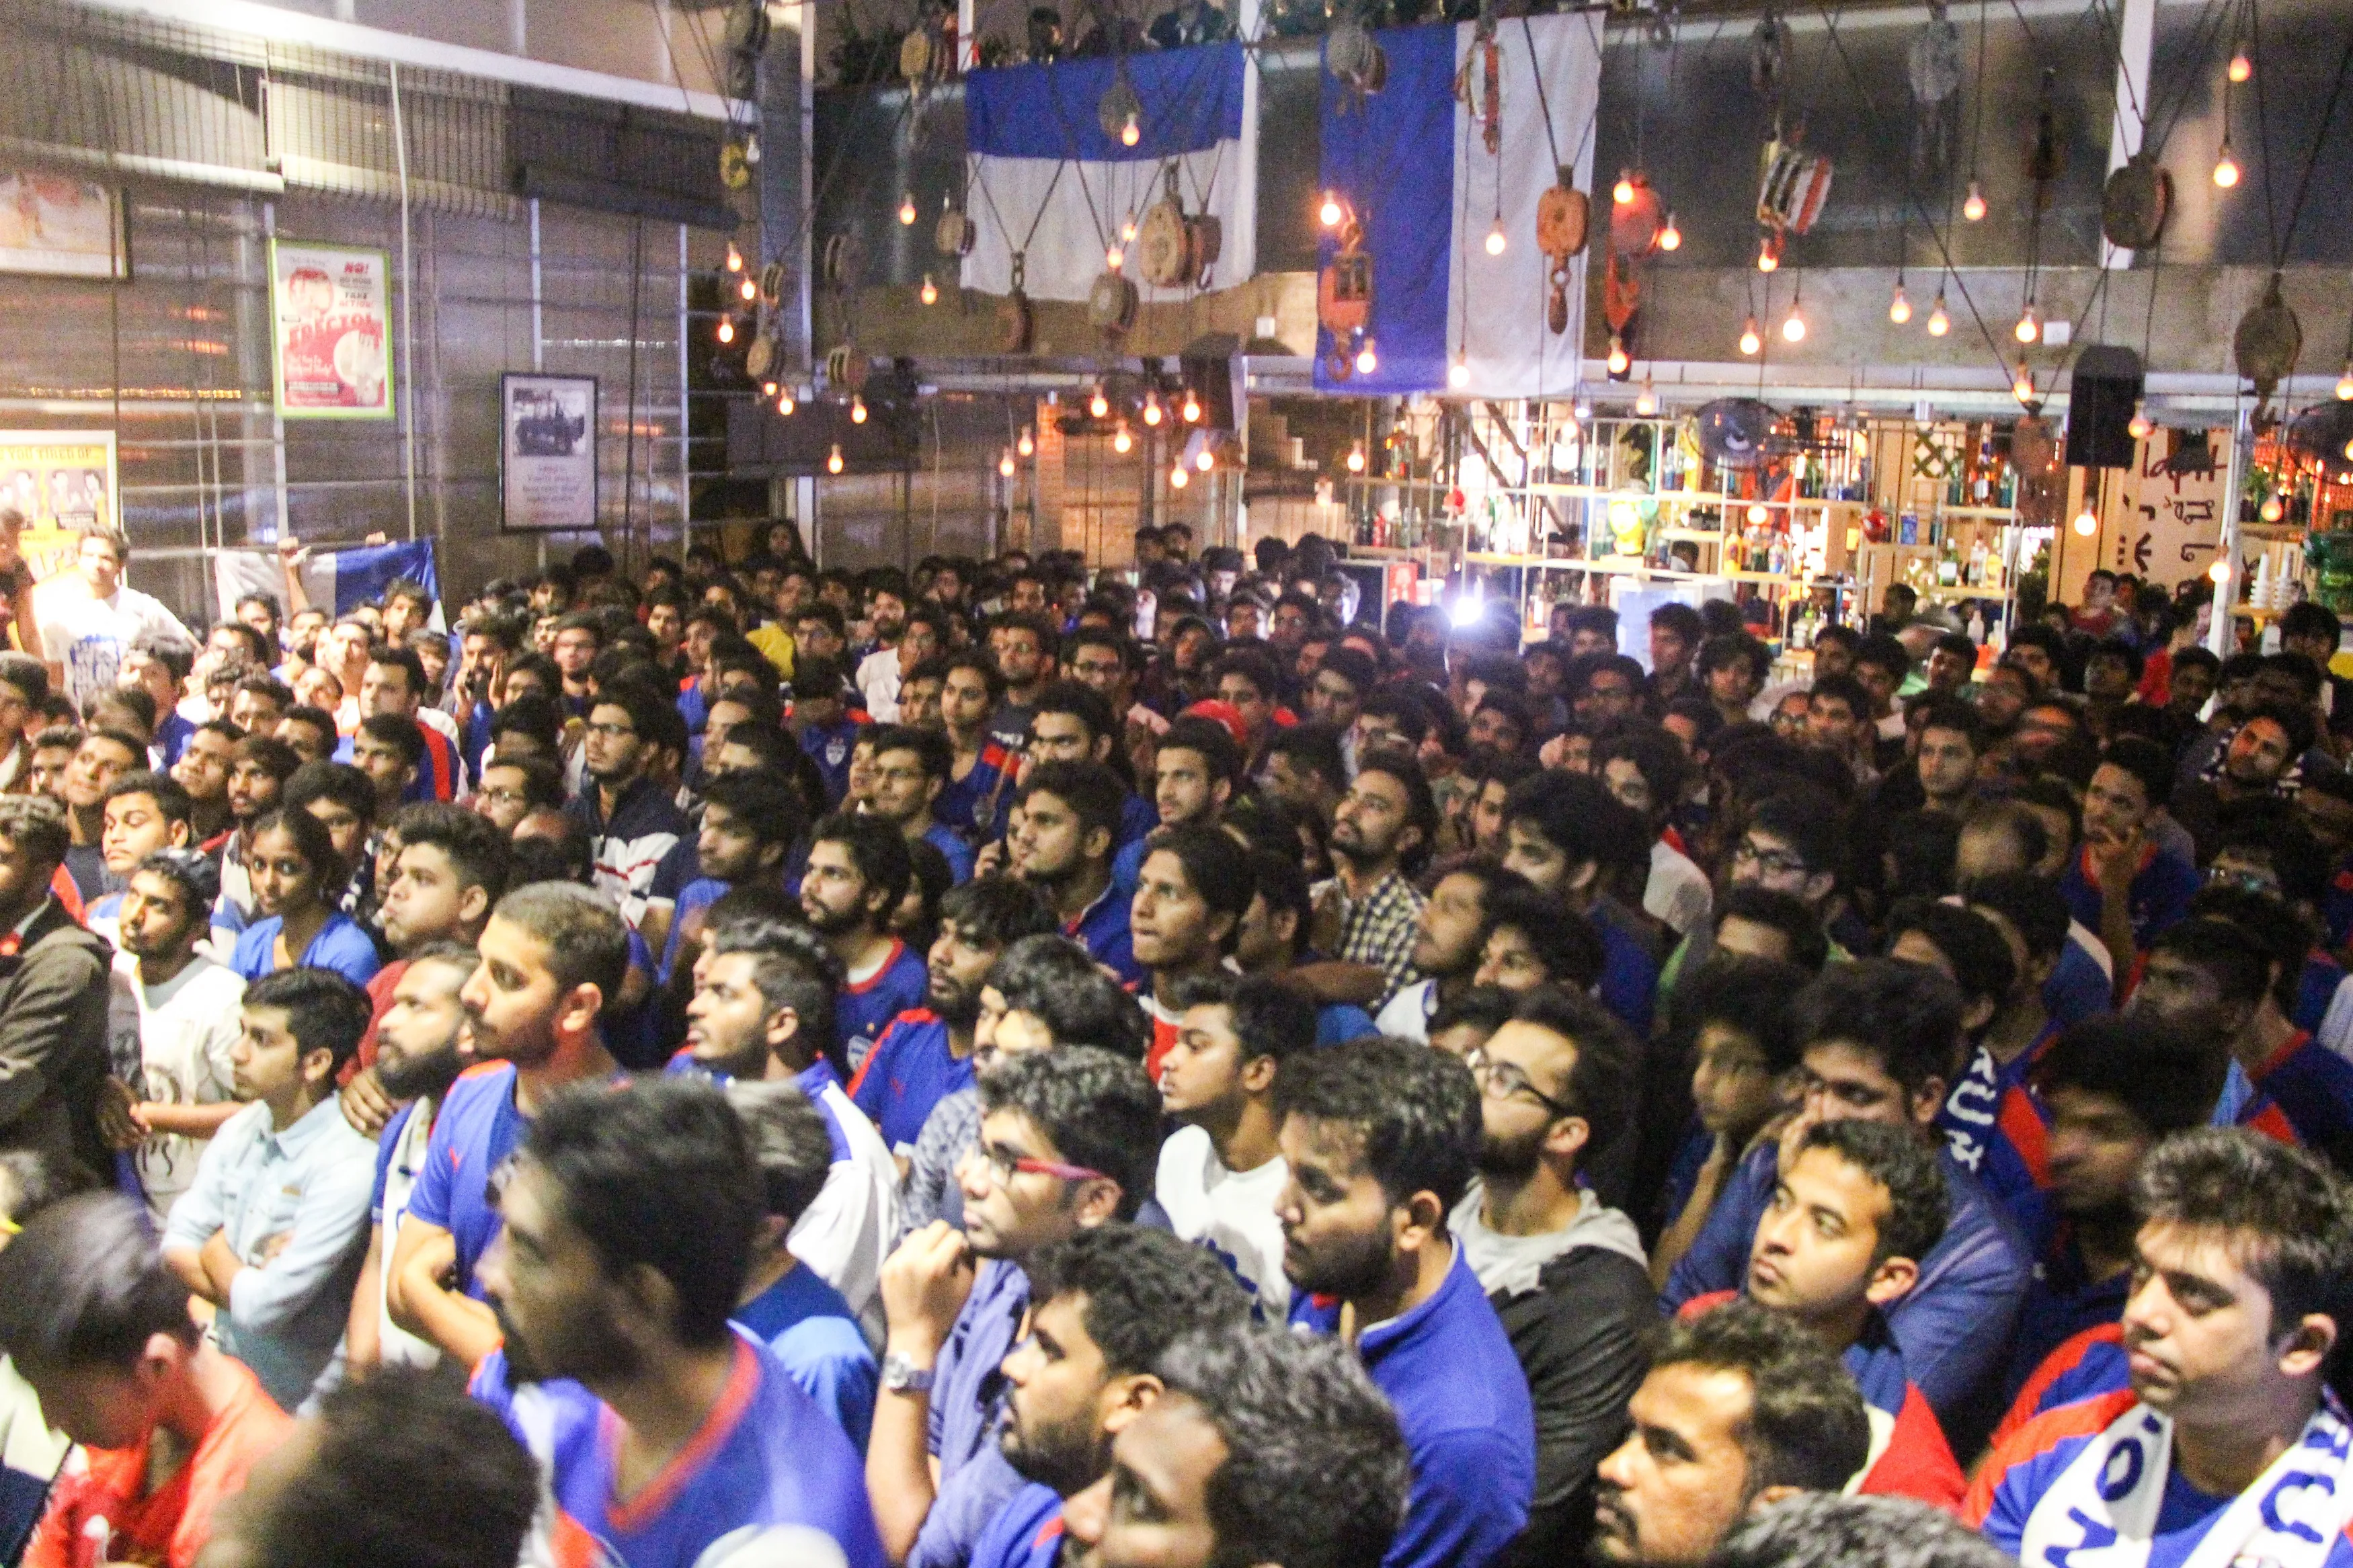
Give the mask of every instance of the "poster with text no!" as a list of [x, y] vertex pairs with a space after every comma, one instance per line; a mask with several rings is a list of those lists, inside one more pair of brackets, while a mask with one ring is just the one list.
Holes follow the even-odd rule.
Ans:
[[388, 322], [389, 260], [382, 250], [273, 239], [270, 247], [277, 405], [284, 418], [389, 418], [395, 411]]

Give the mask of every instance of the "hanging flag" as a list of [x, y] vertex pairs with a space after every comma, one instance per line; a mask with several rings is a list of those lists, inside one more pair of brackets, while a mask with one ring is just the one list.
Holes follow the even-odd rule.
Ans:
[[[437, 600], [432, 625], [442, 625], [433, 541], [420, 541], [311, 551], [296, 569], [311, 605], [340, 616], [365, 603], [377, 601], [395, 581], [404, 578], [420, 583]], [[264, 594], [283, 602], [285, 591], [280, 559], [273, 550], [217, 551], [214, 557], [216, 593], [221, 618], [233, 618], [237, 599], [250, 594]]]
[[[969, 162], [965, 209], [976, 228], [975, 244], [961, 266], [965, 288], [1001, 296], [1013, 285], [1013, 256], [1022, 254], [1022, 289], [1032, 299], [1084, 301], [1106, 267], [1106, 251], [1116, 245], [1125, 251], [1124, 272], [1145, 301], [1183, 300], [1191, 290], [1147, 282], [1139, 251], [1150, 209], [1168, 199], [1167, 174], [1173, 169], [1183, 216], [1214, 217], [1219, 225], [1217, 258], [1207, 268], [1210, 288], [1244, 281], [1254, 271], [1255, 72], [1241, 44], [1232, 41], [1140, 55], [972, 71], [965, 80]], [[1132, 146], [1104, 123], [1103, 100], [1123, 81], [1132, 91], [1136, 142]], [[1123, 238], [1125, 225], [1139, 229], [1137, 239]]]
[[[1373, 265], [1369, 335], [1375, 346], [1375, 369], [1335, 374], [1333, 334], [1320, 331], [1314, 381], [1324, 390], [1379, 394], [1451, 391], [1494, 399], [1568, 395], [1577, 377], [1587, 258], [1607, 241], [1609, 193], [1593, 191], [1592, 130], [1601, 64], [1599, 12], [1500, 19], [1492, 109], [1484, 49], [1474, 62], [1475, 23], [1388, 29], [1373, 35], [1387, 56], [1387, 79], [1378, 91], [1361, 95], [1324, 72], [1320, 119], [1322, 184], [1353, 209]], [[1571, 168], [1576, 187], [1592, 195], [1591, 247], [1570, 264], [1568, 331], [1555, 335], [1546, 322], [1552, 262], [1537, 249], [1536, 204], [1562, 163]], [[1455, 82], [1466, 65], [1472, 68], [1472, 102], [1458, 100]], [[1460, 355], [1468, 372], [1468, 386], [1451, 387], [1449, 374]], [[1486, 237], [1499, 224], [1505, 241], [1502, 256], [1488, 254]], [[1326, 230], [1318, 259], [1329, 262], [1338, 241]]]

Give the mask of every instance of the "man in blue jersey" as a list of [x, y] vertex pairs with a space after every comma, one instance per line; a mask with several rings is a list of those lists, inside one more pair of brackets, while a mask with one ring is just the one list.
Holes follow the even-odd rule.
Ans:
[[1099, 1568], [1213, 1568], [1243, 1561], [1285, 1568], [1366, 1568], [1389, 1552], [1409, 1486], [1408, 1453], [1394, 1414], [1344, 1346], [1293, 1338], [1271, 1329], [1187, 1336], [1160, 1359], [1165, 1395], [1119, 1433], [1106, 1475], [1066, 1504], [1067, 1534], [1078, 1555]]
[[1001, 1062], [980, 1085], [983, 1115], [978, 1147], [958, 1172], [965, 1203], [962, 1233], [938, 1221], [908, 1237], [884, 1267], [883, 1293], [889, 1322], [882, 1383], [866, 1466], [883, 1539], [894, 1560], [917, 1568], [962, 1568], [988, 1522], [1022, 1483], [995, 1444], [1005, 1389], [999, 1365], [1016, 1342], [1030, 1300], [1025, 1263], [1044, 1247], [1085, 1229], [1132, 1218], [1150, 1193], [1160, 1117], [1160, 1100], [1135, 1064], [1092, 1047], [1071, 1045]]
[[1376, 1037], [1303, 1056], [1283, 1068], [1281, 1145], [1291, 1180], [1276, 1208], [1284, 1230], [1284, 1270], [1293, 1284], [1292, 1323], [1351, 1341], [1372, 1379], [1394, 1405], [1413, 1459], [1415, 1480], [1402, 1525], [1384, 1561], [1388, 1568], [1480, 1568], [1497, 1560], [1525, 1527], [1535, 1485], [1535, 1424], [1527, 1383], [1504, 1328], [1447, 1221], [1468, 1190], [1482, 1133], [1480, 1086], [1461, 1061], [1425, 1047]]
[[991, 876], [955, 887], [941, 900], [939, 934], [929, 950], [925, 1004], [901, 1014], [883, 1032], [849, 1082], [848, 1091], [904, 1167], [933, 1107], [946, 1095], [973, 1083], [973, 1031], [978, 1014], [980, 993], [990, 968], [1011, 942], [1057, 929], [1053, 912], [1029, 886], [1012, 879]]
[[[1756, 1150], [1729, 1175], [1704, 1227], [1669, 1275], [1662, 1303], [1672, 1311], [1697, 1295], [1736, 1288], [1745, 1277], [1757, 1225], [1779, 1183], [1785, 1149], [1792, 1154], [1810, 1122], [1847, 1117], [1884, 1121], [1938, 1142], [1934, 1128], [1957, 1062], [1961, 1002], [1953, 982], [1930, 966], [1889, 958], [1831, 964], [1795, 999], [1793, 1012], [1804, 1091], [1803, 1109], [1782, 1140]], [[1885, 1315], [1908, 1373], [1941, 1415], [1968, 1395], [2000, 1363], [2031, 1268], [2025, 1243], [1948, 1150], [1939, 1152], [1950, 1207], [1945, 1236], [1920, 1261], [1918, 1282]]]
[[546, 1098], [500, 1196], [504, 1226], [482, 1261], [484, 1282], [505, 1340], [477, 1369], [472, 1384], [541, 1461], [551, 1506], [541, 1549], [525, 1555], [564, 1567], [683, 1565], [716, 1556], [770, 1561], [813, 1550], [792, 1542], [815, 1531], [849, 1568], [882, 1568], [883, 1560], [851, 1441], [764, 1345], [730, 1328], [765, 1206], [758, 1166], [740, 1121], [714, 1086], [664, 1079], [608, 1089], [582, 1084]]
[[711, 777], [704, 785], [702, 817], [695, 837], [698, 876], [679, 890], [671, 910], [657, 973], [665, 985], [681, 970], [691, 974], [712, 906], [735, 887], [784, 888], [789, 857], [806, 827], [807, 816], [798, 795], [785, 780], [767, 773], [735, 772]]
[[610, 899], [572, 883], [543, 882], [522, 886], [499, 900], [479, 943], [480, 963], [461, 992], [480, 1065], [460, 1075], [441, 1106], [391, 1261], [387, 1304], [394, 1322], [470, 1367], [498, 1342], [499, 1331], [474, 1269], [501, 1227], [490, 1180], [512, 1154], [545, 1097], [568, 1083], [609, 1081], [619, 1071], [603, 1039], [600, 1020], [610, 998], [617, 995], [628, 966], [628, 930]]
[[835, 1418], [862, 1455], [871, 1427], [878, 1380], [877, 1360], [847, 1300], [796, 1254], [789, 1241], [792, 1229], [824, 1189], [833, 1168], [833, 1129], [823, 1111], [795, 1085], [740, 1080], [727, 1087], [730, 1101], [742, 1120], [761, 1173], [765, 1200], [764, 1221], [754, 1241], [750, 1271], [733, 1314], [733, 1321], [772, 1350], [795, 1381]]
[[1039, 763], [1028, 769], [1015, 800], [1015, 826], [1006, 841], [1008, 868], [1052, 903], [1063, 933], [1084, 945], [1092, 956], [1129, 983], [1140, 980], [1145, 972], [1133, 952], [1130, 925], [1131, 885], [1124, 885], [1113, 876], [1112, 864], [1127, 791], [1118, 776], [1103, 764], [1092, 762]]
[[2353, 1423], [2325, 1379], [2353, 1304], [2353, 1194], [2318, 1158], [2241, 1129], [2203, 1129], [2170, 1138], [2150, 1155], [2140, 1174], [2133, 1288], [2122, 1315], [2131, 1387], [2050, 1411], [2015, 1432], [1979, 1469], [1962, 1512], [1995, 1545], [2027, 1563], [2099, 1562], [2170, 1568], [2194, 1563], [2262, 1563], [2305, 1568], [2353, 1563]]
[[906, 838], [892, 825], [875, 816], [838, 813], [822, 819], [814, 831], [799, 891], [802, 908], [838, 961], [846, 979], [836, 1005], [837, 1034], [849, 1063], [860, 1064], [894, 1017], [923, 1003], [929, 984], [924, 955], [913, 952], [890, 931], [891, 921], [913, 877]]
[[1113, 1443], [1163, 1392], [1155, 1366], [1173, 1342], [1188, 1333], [1233, 1334], [1250, 1321], [1250, 1301], [1215, 1255], [1155, 1229], [1130, 1225], [1110, 1225], [1082, 1231], [1040, 1250], [1028, 1267], [1031, 1289], [1030, 1332], [1002, 1362], [1008, 1415], [997, 1439], [1002, 1456], [1027, 1482], [997, 1513], [974, 1547], [971, 1568], [1050, 1568], [1063, 1543], [1063, 1501], [1092, 1485], [1108, 1468]]
[[898, 1228], [897, 1169], [873, 1126], [842, 1091], [831, 1012], [840, 973], [828, 950], [810, 931], [776, 918], [748, 913], [715, 923], [689, 1007], [686, 1043], [669, 1070], [719, 1080], [791, 1082], [817, 1107], [827, 1125], [833, 1152], [824, 1188], [798, 1213], [790, 1238], [795, 1253], [881, 1331], [876, 1294], [880, 1268]]
[[898, 724], [874, 725], [863, 738], [873, 745], [873, 782], [871, 796], [864, 810], [900, 831], [907, 840], [929, 843], [947, 859], [955, 882], [968, 881], [974, 873], [975, 858], [972, 847], [935, 818], [934, 807], [951, 778], [955, 752], [944, 734]]

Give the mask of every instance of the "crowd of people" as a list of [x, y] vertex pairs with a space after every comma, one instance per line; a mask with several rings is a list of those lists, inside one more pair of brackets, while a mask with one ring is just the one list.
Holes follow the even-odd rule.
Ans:
[[1610, 609], [1565, 603], [1533, 641], [1510, 610], [1466, 625], [1435, 606], [1366, 605], [1324, 540], [1196, 551], [1184, 525], [1139, 531], [1133, 574], [1092, 573], [1069, 553], [819, 572], [782, 523], [737, 561], [701, 548], [626, 581], [602, 549], [447, 605], [411, 581], [336, 615], [289, 595], [250, 595], [200, 634], [122, 584], [125, 542], [92, 532], [0, 662], [0, 1562], [266, 1568], [816, 1564], [880, 1568], [1531, 1568], [1587, 1556], [1603, 1564], [2348, 1568], [2353, 1427], [2331, 1384], [2353, 1295], [2352, 687], [2328, 670], [2340, 626], [2316, 605], [2282, 617], [2282, 652], [2219, 660], [2173, 636], [2191, 607], [2104, 574], [2084, 607], [2013, 629], [1998, 655], [1902, 599], [1782, 663], [1727, 602], [1655, 609], [1631, 658]]

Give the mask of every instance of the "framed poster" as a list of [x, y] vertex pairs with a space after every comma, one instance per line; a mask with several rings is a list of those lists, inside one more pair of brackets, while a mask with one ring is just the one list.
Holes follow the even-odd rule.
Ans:
[[389, 257], [385, 251], [273, 238], [269, 243], [275, 393], [282, 418], [384, 419], [394, 414], [393, 368], [389, 351]]
[[78, 531], [94, 526], [121, 530], [115, 432], [90, 430], [0, 430], [0, 506], [16, 510], [26, 521], [18, 544], [37, 580], [45, 579], [71, 563], [79, 543]]
[[124, 208], [120, 191], [77, 176], [18, 169], [0, 170], [0, 271], [61, 277], [128, 279], [130, 273]]
[[507, 373], [501, 380], [501, 486], [502, 527], [512, 531], [564, 531], [593, 530], [596, 525], [598, 489], [597, 450], [598, 383], [595, 377]]

